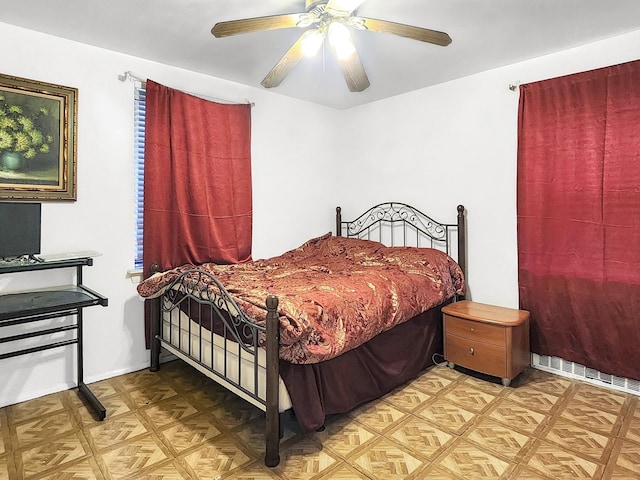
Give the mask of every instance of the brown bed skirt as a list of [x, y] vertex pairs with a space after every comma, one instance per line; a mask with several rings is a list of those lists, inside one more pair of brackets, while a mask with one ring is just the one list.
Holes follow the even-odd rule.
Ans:
[[307, 432], [316, 430], [324, 425], [325, 417], [329, 415], [347, 412], [360, 405], [384, 395], [397, 387], [418, 376], [421, 371], [433, 364], [433, 353], [443, 354], [441, 307], [436, 307], [417, 316], [412, 319], [378, 335], [359, 347], [330, 360], [315, 364], [301, 365], [280, 361], [280, 374], [290, 395], [294, 412], [302, 430]]

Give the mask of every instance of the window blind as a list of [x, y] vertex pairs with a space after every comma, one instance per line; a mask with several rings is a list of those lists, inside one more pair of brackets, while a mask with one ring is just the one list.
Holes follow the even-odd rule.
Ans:
[[143, 217], [144, 195], [144, 170], [145, 136], [146, 104], [146, 89], [141, 85], [135, 87], [134, 112], [134, 155], [135, 169], [134, 173], [135, 189], [135, 232], [136, 248], [134, 264], [136, 269], [143, 269]]

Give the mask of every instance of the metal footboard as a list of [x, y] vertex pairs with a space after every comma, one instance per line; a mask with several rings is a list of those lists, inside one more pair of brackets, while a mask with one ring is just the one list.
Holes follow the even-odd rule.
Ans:
[[[158, 370], [161, 346], [180, 358], [187, 361], [203, 373], [228, 389], [246, 399], [266, 413], [266, 465], [275, 467], [279, 462], [279, 349], [278, 298], [270, 295], [266, 300], [267, 313], [265, 325], [260, 325], [245, 315], [219, 281], [209, 273], [195, 269], [183, 273], [171, 283], [164, 293], [154, 301], [151, 359], [151, 370]], [[266, 380], [262, 381], [258, 374], [260, 365], [266, 370]]]

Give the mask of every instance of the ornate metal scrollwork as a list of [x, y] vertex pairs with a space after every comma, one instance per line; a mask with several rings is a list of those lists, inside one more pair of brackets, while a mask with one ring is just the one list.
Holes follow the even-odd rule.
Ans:
[[267, 327], [259, 325], [252, 319], [245, 315], [225, 288], [213, 275], [201, 270], [193, 269], [184, 272], [170, 284], [164, 295], [164, 300], [162, 304], [163, 311], [168, 312], [180, 307], [185, 302], [189, 300], [195, 300], [198, 305], [210, 306], [215, 316], [211, 321], [218, 321], [222, 323], [233, 339], [244, 351], [254, 356], [258, 344], [257, 339], [264, 335]]
[[347, 236], [352, 237], [365, 237], [367, 232], [384, 224], [388, 224], [392, 225], [398, 223], [409, 226], [418, 232], [435, 241], [443, 242], [447, 242], [447, 237], [448, 227], [454, 226], [435, 221], [430, 217], [416, 209], [408, 205], [401, 203], [394, 202], [380, 204], [372, 208], [353, 221], [348, 222], [344, 222], [347, 227]]

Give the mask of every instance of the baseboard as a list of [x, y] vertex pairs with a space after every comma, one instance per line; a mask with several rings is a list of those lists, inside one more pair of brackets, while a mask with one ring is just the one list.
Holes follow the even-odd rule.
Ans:
[[532, 367], [565, 377], [584, 381], [598, 386], [636, 395], [640, 397], [640, 381], [619, 377], [613, 375], [600, 372], [596, 370], [558, 357], [542, 355], [532, 353]]

